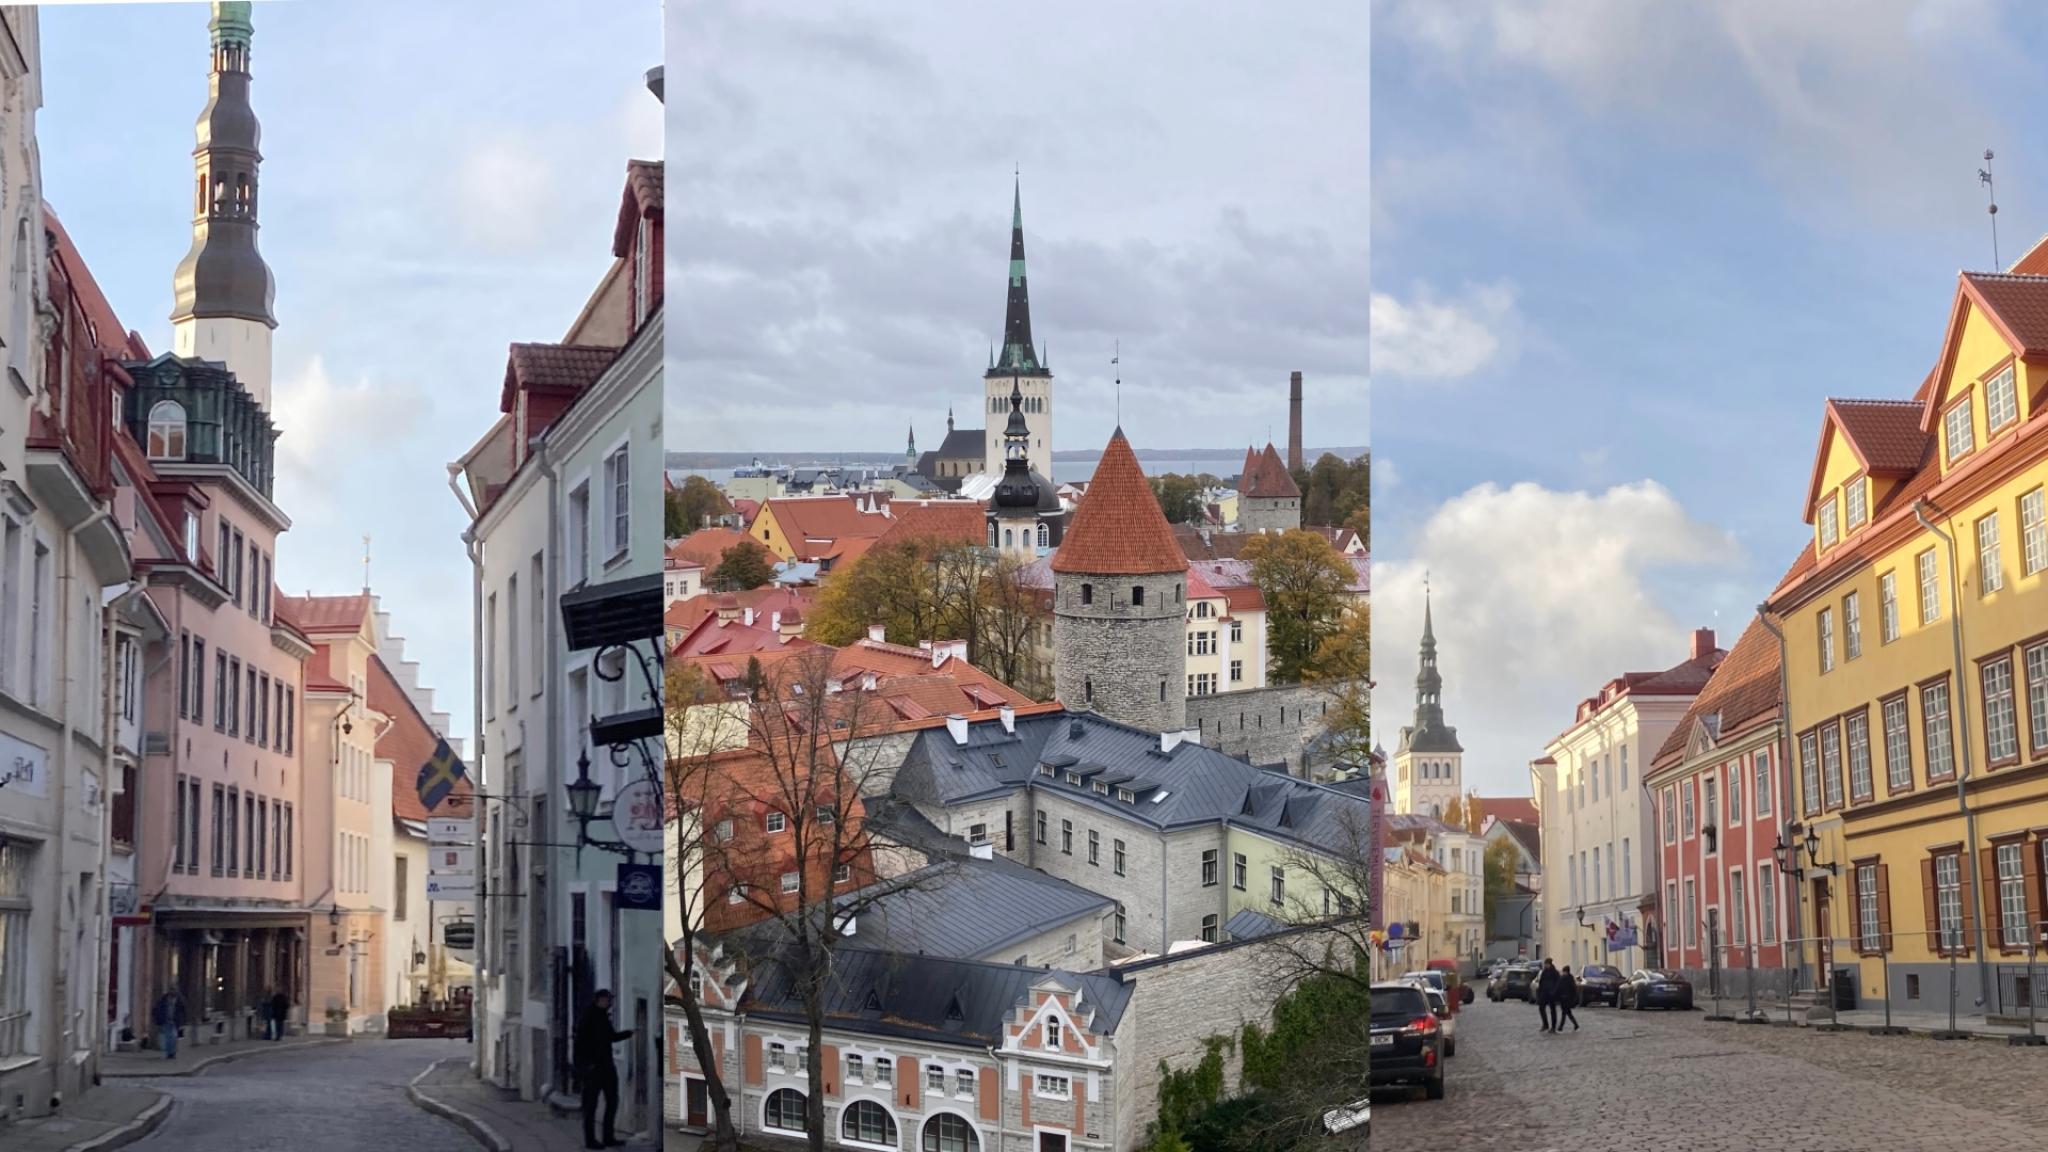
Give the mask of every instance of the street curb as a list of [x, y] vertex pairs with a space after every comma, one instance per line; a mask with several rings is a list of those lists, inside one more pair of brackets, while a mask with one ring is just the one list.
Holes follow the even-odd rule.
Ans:
[[323, 1037], [287, 1043], [278, 1042], [266, 1048], [244, 1050], [212, 1057], [175, 1071], [140, 1073], [124, 1073], [116, 1071], [102, 1071], [102, 1079], [144, 1080], [193, 1076], [208, 1068], [257, 1056], [348, 1043], [348, 1037]]
[[435, 1072], [442, 1065], [458, 1057], [446, 1057], [431, 1064], [407, 1084], [406, 1094], [415, 1105], [426, 1111], [455, 1123], [491, 1152], [512, 1152], [512, 1145], [480, 1118], [435, 1098], [420, 1089], [420, 1083]]
[[158, 1093], [158, 1099], [142, 1111], [134, 1120], [123, 1126], [86, 1141], [70, 1145], [65, 1152], [108, 1152], [139, 1140], [155, 1131], [165, 1120], [174, 1100], [167, 1094]]

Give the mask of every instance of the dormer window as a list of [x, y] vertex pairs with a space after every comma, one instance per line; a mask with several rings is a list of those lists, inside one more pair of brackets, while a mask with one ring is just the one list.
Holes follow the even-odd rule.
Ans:
[[1868, 515], [1867, 500], [1868, 486], [1867, 477], [1857, 476], [1844, 485], [1843, 494], [1847, 530], [1853, 532], [1866, 522]]
[[1985, 384], [1986, 421], [1988, 430], [1994, 434], [2018, 419], [2015, 378], [2015, 368], [2009, 364]]
[[1966, 397], [1944, 413], [1944, 426], [1947, 461], [1953, 462], [1969, 454], [1975, 447], [1970, 400]]
[[1821, 549], [1825, 550], [1834, 546], [1838, 539], [1837, 501], [1832, 494], [1821, 503], [1817, 512], [1817, 521]]
[[187, 453], [187, 421], [185, 408], [174, 400], [163, 400], [154, 405], [150, 411], [147, 426], [147, 455], [150, 460], [184, 460]]

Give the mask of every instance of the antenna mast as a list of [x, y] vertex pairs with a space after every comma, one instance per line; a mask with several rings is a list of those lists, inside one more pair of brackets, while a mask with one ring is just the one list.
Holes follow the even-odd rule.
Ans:
[[1986, 187], [1989, 200], [1987, 212], [1990, 217], [1991, 235], [1994, 252], [1993, 272], [2002, 271], [2003, 267], [1999, 260], [1996, 227], [1996, 216], [1998, 209], [1995, 199], [1995, 189], [1992, 168], [1994, 153], [1988, 148], [1983, 155], [1985, 167], [1979, 170], [1980, 183]]

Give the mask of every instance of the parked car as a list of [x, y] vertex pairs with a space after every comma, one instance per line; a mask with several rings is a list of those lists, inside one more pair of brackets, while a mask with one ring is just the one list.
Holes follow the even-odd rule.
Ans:
[[1673, 1008], [1688, 1010], [1693, 1009], [1693, 989], [1689, 981], [1677, 972], [1669, 970], [1650, 969], [1636, 971], [1620, 989], [1617, 1006], [1624, 1009]]
[[1533, 1001], [1533, 985], [1539, 970], [1535, 965], [1515, 964], [1499, 970], [1487, 987], [1489, 998], [1496, 1002], [1515, 999], [1527, 1002]]
[[1399, 981], [1376, 984], [1371, 987], [1370, 1056], [1369, 1082], [1372, 1087], [1421, 1084], [1428, 1099], [1439, 1100], [1444, 1097], [1442, 1022], [1433, 1010], [1423, 986]]
[[1450, 1003], [1452, 1012], [1456, 1013], [1462, 1005], [1472, 1003], [1473, 996], [1469, 987], [1460, 984], [1457, 972], [1431, 968], [1410, 971], [1399, 977], [1400, 981], [1417, 983], [1436, 989], [1444, 994]]
[[1425, 987], [1424, 991], [1430, 1003], [1431, 1008], [1438, 1018], [1443, 1031], [1444, 1043], [1443, 1054], [1446, 1059], [1456, 1056], [1456, 1014], [1450, 1009], [1448, 1000], [1444, 993], [1432, 988]]
[[1609, 965], [1590, 964], [1585, 966], [1579, 975], [1580, 1006], [1604, 1003], [1618, 1008], [1620, 989], [1627, 979], [1619, 968]]

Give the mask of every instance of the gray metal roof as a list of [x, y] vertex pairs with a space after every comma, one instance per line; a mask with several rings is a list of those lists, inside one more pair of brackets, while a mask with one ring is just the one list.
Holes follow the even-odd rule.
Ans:
[[1225, 925], [1226, 938], [1230, 940], [1250, 940], [1286, 931], [1292, 926], [1274, 919], [1250, 908], [1245, 908], [1233, 915]]
[[[1012, 945], [1070, 923], [1105, 914], [1115, 905], [1110, 899], [1005, 858], [980, 859], [969, 856], [936, 863], [922, 870], [929, 885], [889, 893], [855, 917], [854, 934], [846, 943], [870, 949], [968, 959], [1009, 959], [1001, 953]], [[845, 899], [858, 900], [862, 894], [856, 891]], [[905, 880], [897, 878], [886, 883], [899, 886]]]
[[[1029, 1000], [1029, 989], [1048, 979], [1079, 993], [1077, 1005], [1084, 1016], [1093, 1011], [1086, 1025], [1098, 1033], [1114, 1033], [1133, 990], [1114, 975], [1073, 973], [993, 963], [849, 948], [834, 955], [833, 977], [825, 993], [825, 1026], [833, 1029], [949, 1043], [993, 1046], [1002, 1042], [1006, 1017]], [[771, 960], [754, 966], [741, 1009], [749, 1015], [800, 1023], [805, 1017], [801, 1000], [781, 962]]]
[[[896, 775], [893, 791], [900, 799], [944, 807], [1025, 788], [1041, 789], [1096, 808], [1117, 818], [1163, 830], [1223, 821], [1343, 855], [1362, 846], [1368, 805], [1366, 798], [1257, 768], [1223, 752], [1187, 741], [1162, 754], [1159, 736], [1091, 713], [1062, 712], [1015, 719], [1015, 733], [1005, 731], [997, 719], [970, 723], [967, 744], [958, 746], [944, 728], [920, 732]], [[1094, 792], [1097, 779], [1110, 786], [1110, 796]], [[1119, 799], [1118, 788], [1134, 793], [1134, 803]]]

